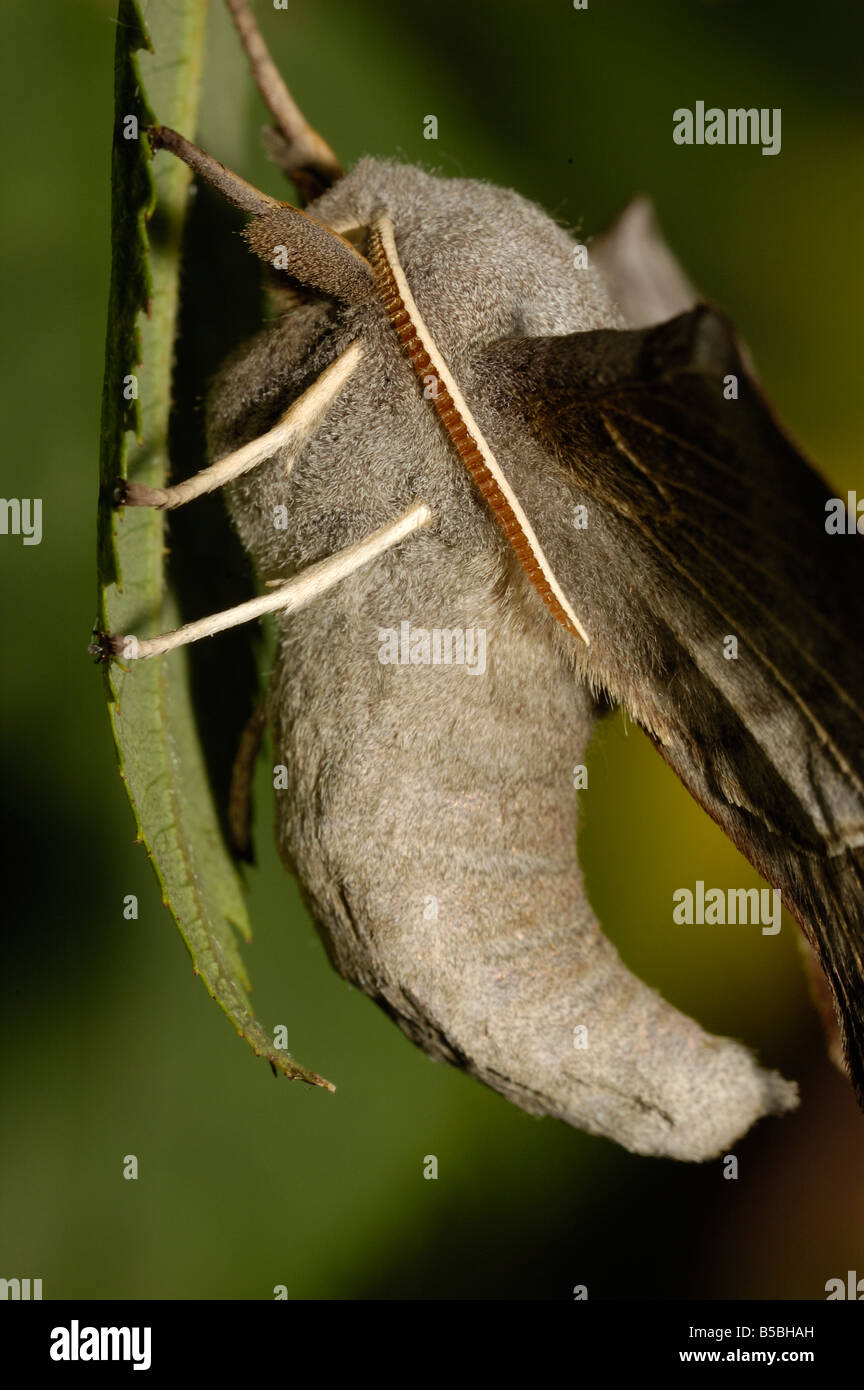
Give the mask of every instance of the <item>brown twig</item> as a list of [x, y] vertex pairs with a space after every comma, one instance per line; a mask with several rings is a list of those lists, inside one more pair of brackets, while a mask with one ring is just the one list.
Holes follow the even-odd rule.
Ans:
[[342, 177], [342, 168], [332, 149], [318, 132], [309, 124], [292, 97], [270, 53], [246, 0], [225, 0], [248, 59], [254, 81], [277, 126], [276, 138], [270, 142], [271, 153], [294, 181], [306, 199], [315, 197]]

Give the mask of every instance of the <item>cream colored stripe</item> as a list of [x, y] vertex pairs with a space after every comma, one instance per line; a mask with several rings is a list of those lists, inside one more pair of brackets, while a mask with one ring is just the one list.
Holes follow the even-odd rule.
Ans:
[[422, 342], [439, 378], [448, 390], [458, 411], [474, 440], [486, 464], [507, 500], [540, 567], [551, 589], [564, 611], [586, 643], [590, 645], [590, 639], [563, 592], [529, 521], [471, 413], [465, 400], [421, 316], [406, 279], [396, 251], [393, 224], [387, 215], [381, 215], [371, 224], [379, 233], [389, 264], [418, 339]]

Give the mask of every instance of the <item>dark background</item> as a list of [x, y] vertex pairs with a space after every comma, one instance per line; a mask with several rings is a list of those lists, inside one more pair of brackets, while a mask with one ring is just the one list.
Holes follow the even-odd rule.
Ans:
[[[673, 927], [671, 892], [696, 881], [743, 888], [760, 882], [635, 731], [613, 715], [592, 747], [582, 843], [588, 881], [598, 913], [630, 966], [710, 1029], [740, 1037], [802, 1087], [802, 1107], [792, 1118], [766, 1121], [736, 1147], [741, 1176], [724, 1182], [721, 1163], [695, 1167], [641, 1158], [549, 1120], [532, 1119], [457, 1072], [432, 1064], [368, 1001], [335, 976], [271, 844], [267, 779], [259, 785], [258, 866], [247, 875], [256, 944], [246, 952], [261, 1018], [287, 1026], [290, 1050], [338, 1083], [336, 1096], [276, 1080], [239, 1040], [194, 976], [140, 846], [114, 760], [100, 678], [85, 654], [95, 608], [96, 459], [108, 269], [114, 7], [106, 2], [6, 6], [0, 102], [3, 117], [4, 495], [44, 498], [42, 545], [1, 536], [4, 921], [0, 969], [0, 1277], [42, 1277], [45, 1297], [267, 1298], [283, 1282], [292, 1298], [567, 1299], [574, 1284], [588, 1284], [590, 1298], [822, 1298], [826, 1279], [864, 1268], [864, 1127], [846, 1083], [827, 1063], [790, 919], [776, 938], [747, 927]], [[846, 4], [600, 3], [577, 13], [567, 0], [440, 0], [436, 5], [297, 0], [280, 13], [261, 1], [262, 25], [299, 102], [348, 164], [367, 151], [516, 187], [588, 239], [638, 190], [654, 196], [667, 236], [698, 286], [737, 320], [782, 417], [839, 492], [863, 484], [860, 441], [864, 112], [860, 95], [861, 21]], [[263, 113], [220, 5], [214, 5], [199, 142], [258, 184], [289, 197], [258, 147]], [[672, 110], [702, 100], [717, 106], [782, 107], [782, 153], [770, 159], [751, 147], [680, 148], [672, 143]], [[122, 1180], [123, 1155], [139, 1156], [139, 1181]], [[422, 140], [423, 117], [438, 114], [438, 143]], [[438, 1155], [439, 1181], [423, 1181], [423, 1156]], [[139, 921], [123, 920], [122, 900], [139, 895]], [[224, 314], [245, 317], [221, 281]]]

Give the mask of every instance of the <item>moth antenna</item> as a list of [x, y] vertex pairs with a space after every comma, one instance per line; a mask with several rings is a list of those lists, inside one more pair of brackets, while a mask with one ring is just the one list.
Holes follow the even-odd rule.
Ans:
[[111, 656], [134, 660], [147, 659], [254, 620], [269, 612], [294, 612], [325, 593], [336, 584], [434, 520], [432, 512], [427, 503], [417, 502], [397, 519], [372, 533], [362, 541], [341, 550], [324, 560], [312, 565], [274, 591], [152, 639], [139, 639], [133, 635], [99, 634], [89, 650], [103, 660]]
[[115, 488], [114, 501], [116, 506], [148, 506], [166, 510], [175, 509], [198, 497], [221, 487], [271, 458], [280, 450], [287, 449], [291, 451], [285, 466], [285, 476], [290, 473], [303, 445], [322, 419], [363, 358], [363, 348], [356, 340], [328, 366], [313, 383], [288, 409], [272, 429], [187, 479], [171, 487], [153, 488], [120, 478]]
[[284, 272], [305, 285], [350, 304], [360, 303], [375, 294], [375, 284], [371, 267], [366, 259], [346, 237], [291, 204], [277, 200], [262, 192], [168, 126], [153, 126], [146, 130], [153, 150], [166, 149], [181, 159], [198, 175], [206, 180], [237, 208], [253, 215], [253, 220], [244, 230], [244, 236], [253, 251], [273, 269]]
[[275, 138], [270, 142], [271, 153], [302, 193], [305, 202], [318, 196], [343, 176], [343, 171], [337, 158], [327, 142], [308, 122], [294, 100], [275, 63], [246, 0], [225, 0], [248, 60], [254, 81], [276, 124]]

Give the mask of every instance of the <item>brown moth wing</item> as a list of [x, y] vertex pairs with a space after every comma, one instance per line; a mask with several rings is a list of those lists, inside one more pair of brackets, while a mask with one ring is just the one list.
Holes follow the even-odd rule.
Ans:
[[[860, 1100], [864, 1091], [864, 549], [859, 536], [826, 533], [827, 486], [783, 433], [749, 375], [727, 322], [704, 304], [657, 327], [500, 342], [482, 355], [474, 387], [498, 420], [496, 444], [561, 584], [590, 637], [590, 646], [573, 643], [577, 671], [625, 705], [690, 791], [765, 878], [776, 887], [815, 949], [834, 995], [848, 1068]], [[588, 507], [588, 528], [574, 531], [566, 499]], [[729, 636], [738, 639], [737, 659], [724, 656]]]

